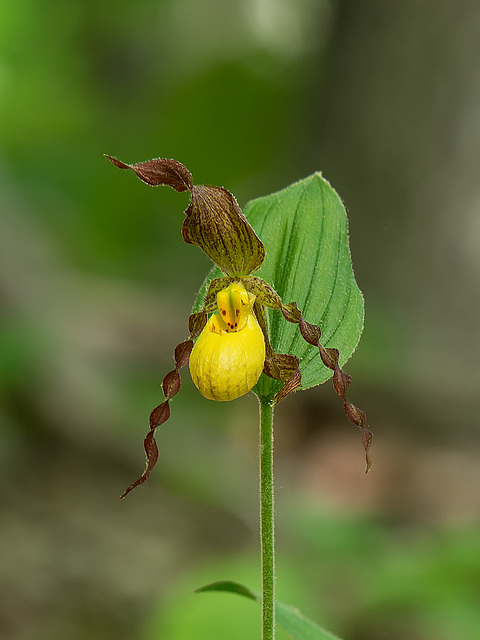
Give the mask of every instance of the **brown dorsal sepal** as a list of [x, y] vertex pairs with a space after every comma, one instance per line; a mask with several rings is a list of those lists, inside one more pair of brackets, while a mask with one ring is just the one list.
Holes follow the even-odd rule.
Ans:
[[195, 185], [192, 189], [191, 203], [185, 212], [186, 216], [182, 229], [183, 238], [186, 243], [194, 244], [201, 248], [223, 272], [230, 276], [247, 275], [257, 270], [263, 262], [265, 257], [265, 249], [263, 244], [257, 236], [241, 211], [233, 195], [222, 187], [203, 185]]
[[104, 155], [117, 167], [123, 169], [130, 169], [143, 181], [151, 186], [168, 186], [174, 189], [178, 192], [190, 191], [193, 187], [193, 179], [191, 174], [185, 166], [176, 160], [165, 158], [158, 158], [135, 164], [128, 164], [110, 156]]

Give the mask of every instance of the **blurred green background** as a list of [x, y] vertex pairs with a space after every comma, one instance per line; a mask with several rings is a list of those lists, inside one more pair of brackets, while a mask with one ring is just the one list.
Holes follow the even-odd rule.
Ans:
[[150, 410], [162, 400], [161, 381], [172, 366], [173, 347], [187, 336], [187, 316], [210, 262], [200, 251], [181, 242], [180, 229], [188, 197], [166, 189], [152, 189], [106, 162], [104, 152], [131, 163], [159, 156], [176, 158], [189, 168], [197, 183], [225, 185], [242, 205], [320, 169], [341, 195], [349, 212], [352, 255], [357, 279], [366, 299], [366, 327], [360, 346], [346, 368], [354, 377], [349, 398], [366, 411], [374, 435], [372, 471], [366, 477], [360, 435], [348, 421], [330, 384], [289, 397], [276, 411], [278, 596], [348, 640], [476, 640], [480, 635], [480, 445], [478, 424], [480, 231], [480, 3], [470, 0], [380, 2], [373, 0], [139, 0], [135, 3], [105, 0], [2, 0], [0, 7], [0, 637], [10, 640], [170, 640], [259, 638], [259, 612], [255, 604], [226, 594], [190, 594], [198, 586], [220, 579], [239, 580], [259, 590], [256, 400], [250, 396], [225, 405], [203, 400], [184, 373], [182, 393], [172, 403], [172, 418], [158, 434], [160, 461], [149, 483], [121, 502], [117, 498], [144, 467], [142, 443]]

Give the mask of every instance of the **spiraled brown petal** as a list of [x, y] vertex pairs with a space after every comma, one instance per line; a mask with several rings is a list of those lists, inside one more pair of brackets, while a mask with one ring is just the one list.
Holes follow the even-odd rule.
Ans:
[[165, 376], [162, 385], [163, 390], [166, 400], [167, 401], [173, 397], [180, 390], [181, 386], [181, 381], [180, 374], [178, 369], [174, 369]]
[[130, 485], [120, 497], [122, 499], [138, 486], [144, 483], [148, 478], [158, 459], [158, 448], [154, 436], [154, 431], [152, 430], [147, 433], [144, 440], [144, 446], [146, 458], [147, 461], [145, 470], [140, 478]]
[[149, 424], [152, 431], [165, 422], [170, 416], [170, 408], [167, 400], [158, 406], [151, 412], [149, 420]]
[[176, 369], [180, 369], [188, 364], [189, 359], [193, 346], [193, 340], [190, 339], [181, 343], [175, 348], [174, 357]]
[[281, 309], [282, 313], [286, 320], [292, 323], [298, 323], [302, 316], [295, 302], [285, 305], [282, 303]]
[[272, 286], [262, 279], [254, 276], [251, 276], [242, 278], [245, 288], [256, 296], [257, 302], [261, 305], [275, 309], [280, 309], [282, 305], [281, 299]]
[[304, 320], [302, 315], [299, 320], [299, 325], [300, 331], [303, 337], [307, 342], [313, 346], [318, 346], [321, 335], [321, 331], [319, 326], [313, 325], [309, 323]]
[[202, 331], [207, 321], [207, 314], [204, 310], [200, 312], [191, 314], [189, 317], [189, 330], [191, 338], [196, 338]]
[[146, 467], [140, 478], [130, 485], [127, 489], [120, 497], [123, 498], [135, 488], [145, 482], [149, 477], [158, 459], [158, 449], [154, 435], [157, 428], [169, 419], [170, 415], [169, 401], [173, 396], [177, 394], [181, 387], [181, 380], [179, 369], [188, 364], [189, 359], [193, 346], [193, 340], [190, 339], [179, 344], [175, 349], [175, 368], [166, 375], [163, 380], [162, 386], [165, 397], [165, 400], [151, 412], [149, 422], [149, 431], [145, 437], [144, 442], [144, 446], [146, 458]]
[[[339, 357], [339, 351], [335, 348], [325, 348], [320, 344], [321, 330], [319, 326], [308, 323], [303, 317], [295, 302], [284, 304], [281, 299], [271, 286], [258, 277], [241, 278], [247, 289], [256, 295], [258, 303], [281, 311], [286, 320], [292, 323], [298, 323], [302, 337], [310, 344], [317, 347], [324, 365], [333, 371], [333, 383], [336, 393], [344, 402], [344, 408], [348, 418], [362, 430], [362, 440], [365, 452], [366, 462], [366, 472], [370, 467], [369, 449], [373, 435], [366, 427], [366, 414], [346, 399], [346, 392], [351, 382], [351, 376], [342, 371], [338, 363]], [[261, 316], [263, 321], [260, 325], [264, 333], [267, 346], [264, 373], [273, 378], [282, 380], [285, 384], [275, 398], [276, 403], [301, 385], [300, 372], [293, 371], [287, 381], [282, 373], [280, 359], [284, 354], [275, 354], [269, 343], [263, 313], [257, 313], [257, 317]]]

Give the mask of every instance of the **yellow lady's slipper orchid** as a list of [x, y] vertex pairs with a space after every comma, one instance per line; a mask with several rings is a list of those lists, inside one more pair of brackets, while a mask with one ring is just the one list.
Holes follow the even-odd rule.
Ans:
[[204, 397], [218, 401], [227, 401], [235, 399], [249, 392], [257, 382], [263, 370], [265, 358], [265, 340], [253, 310], [254, 296], [238, 283], [234, 283], [217, 294], [218, 311], [211, 316], [195, 344], [191, 353], [189, 363], [192, 380]]
[[151, 412], [149, 422], [150, 428], [144, 440], [146, 467], [141, 477], [128, 487], [122, 497], [147, 480], [158, 459], [158, 451], [154, 431], [170, 417], [169, 403], [181, 388], [180, 369], [189, 363], [192, 380], [205, 397], [219, 401], [233, 400], [245, 394], [255, 386], [262, 373], [281, 382], [282, 386], [271, 401], [274, 405], [301, 386], [301, 376], [298, 356], [274, 352], [270, 343], [264, 312], [264, 307], [279, 310], [287, 322], [298, 324], [301, 335], [307, 343], [318, 348], [323, 364], [333, 372], [334, 389], [343, 402], [347, 417], [361, 429], [368, 471], [370, 464], [368, 453], [372, 435], [366, 427], [366, 415], [345, 397], [351, 378], [339, 367], [339, 349], [322, 347], [320, 327], [307, 322], [294, 301], [286, 305], [271, 285], [252, 274], [260, 268], [266, 256], [265, 247], [241, 211], [233, 195], [222, 187], [194, 184], [192, 175], [184, 165], [174, 159], [158, 158], [131, 165], [110, 156], [105, 156], [118, 168], [131, 170], [143, 181], [152, 186], [168, 186], [179, 192], [190, 191], [190, 203], [185, 211], [182, 233], [185, 242], [200, 247], [225, 275], [209, 281], [202, 308], [189, 316], [189, 338], [176, 346], [174, 356], [175, 368], [164, 377], [162, 385], [165, 400]]

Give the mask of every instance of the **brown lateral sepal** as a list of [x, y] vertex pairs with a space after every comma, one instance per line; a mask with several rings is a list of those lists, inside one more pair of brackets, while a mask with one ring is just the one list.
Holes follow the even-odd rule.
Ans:
[[301, 386], [301, 374], [299, 368], [297, 367], [290, 376], [276, 395], [274, 399], [274, 405], [278, 404], [282, 400], [288, 395], [294, 391]]
[[265, 374], [275, 379], [286, 382], [299, 367], [299, 361], [298, 357], [290, 354], [278, 354], [272, 351], [266, 358], [264, 369]]
[[257, 319], [264, 335], [266, 350], [265, 362], [263, 372], [268, 376], [283, 382], [283, 386], [273, 399], [273, 404], [277, 404], [288, 395], [301, 386], [301, 374], [299, 370], [299, 360], [297, 356], [289, 354], [279, 354], [274, 352], [270, 344], [266, 327], [265, 318], [263, 308], [259, 302], [255, 301], [254, 308]]

